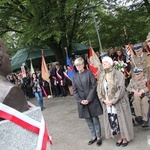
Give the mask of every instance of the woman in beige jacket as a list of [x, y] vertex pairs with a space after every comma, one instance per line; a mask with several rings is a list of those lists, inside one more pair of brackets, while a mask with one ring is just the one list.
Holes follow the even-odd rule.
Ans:
[[119, 135], [119, 139], [116, 144], [116, 146], [120, 146], [124, 147], [128, 145], [128, 143], [132, 138], [133, 140], [133, 127], [131, 113], [129, 102], [127, 94], [125, 90], [125, 82], [124, 75], [120, 72], [114, 69], [113, 66], [113, 61], [110, 57], [106, 56], [102, 59], [102, 63], [104, 71], [100, 74], [100, 76], [98, 80], [98, 83], [97, 90], [99, 98], [103, 104], [104, 118], [105, 135], [108, 140], [110, 138], [117, 134]]

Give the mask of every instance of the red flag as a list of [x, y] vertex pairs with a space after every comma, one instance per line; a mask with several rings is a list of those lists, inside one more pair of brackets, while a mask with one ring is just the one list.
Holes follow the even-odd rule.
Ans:
[[89, 52], [88, 65], [89, 69], [93, 72], [94, 77], [97, 78], [98, 76], [99, 67], [101, 66], [100, 60], [99, 59], [91, 46], [90, 45]]
[[45, 81], [49, 82], [51, 80], [49, 78], [50, 74], [47, 67], [44, 56], [44, 53], [42, 51], [42, 60], [41, 71], [42, 77]]

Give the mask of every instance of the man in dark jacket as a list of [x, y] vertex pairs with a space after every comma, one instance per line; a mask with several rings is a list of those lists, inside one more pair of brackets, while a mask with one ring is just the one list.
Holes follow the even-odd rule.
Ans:
[[66, 96], [67, 95], [66, 92], [64, 80], [64, 77], [63, 70], [57, 62], [56, 67], [56, 75], [57, 81], [61, 91], [61, 95], [59, 96]]

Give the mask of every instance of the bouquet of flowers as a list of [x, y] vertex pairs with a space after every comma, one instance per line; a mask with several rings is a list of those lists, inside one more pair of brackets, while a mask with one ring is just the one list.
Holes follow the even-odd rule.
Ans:
[[125, 70], [123, 69], [128, 66], [127, 65], [127, 64], [122, 61], [114, 61], [114, 67], [118, 70], [124, 73]]

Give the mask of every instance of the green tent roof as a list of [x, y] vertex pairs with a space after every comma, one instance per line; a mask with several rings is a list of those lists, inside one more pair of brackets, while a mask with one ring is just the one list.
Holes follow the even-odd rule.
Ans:
[[[26, 48], [24, 49], [18, 50], [16, 54], [11, 58], [11, 62], [12, 70], [13, 70], [17, 69], [21, 67], [24, 62], [26, 65], [29, 64], [30, 59], [33, 59], [31, 60], [38, 62], [35, 60], [41, 59], [41, 51], [42, 49], [46, 60], [48, 56], [50, 58], [52, 59], [53, 56], [54, 57], [55, 57], [54, 53], [49, 49], [45, 49], [35, 48], [30, 51], [28, 51], [30, 50]], [[56, 58], [53, 58], [54, 59]]]
[[[19, 50], [18, 50], [15, 55], [11, 58], [11, 62], [12, 70], [15, 70], [21, 67], [24, 62], [28, 67], [30, 64], [30, 59], [32, 59], [33, 67], [38, 67], [39, 63], [41, 60], [41, 50], [43, 50], [45, 57], [46, 62], [51, 62], [56, 61], [54, 52], [50, 49], [34, 48], [32, 49], [27, 48]], [[73, 43], [72, 46], [72, 53], [77, 54], [77, 55], [84, 54], [88, 52], [89, 46], [79, 43]]]
[[[72, 53], [76, 54], [77, 55], [88, 53], [89, 49], [89, 46], [86, 45], [81, 43], [73, 43], [72, 46]], [[93, 47], [93, 49], [96, 51], [100, 49], [97, 47]]]

